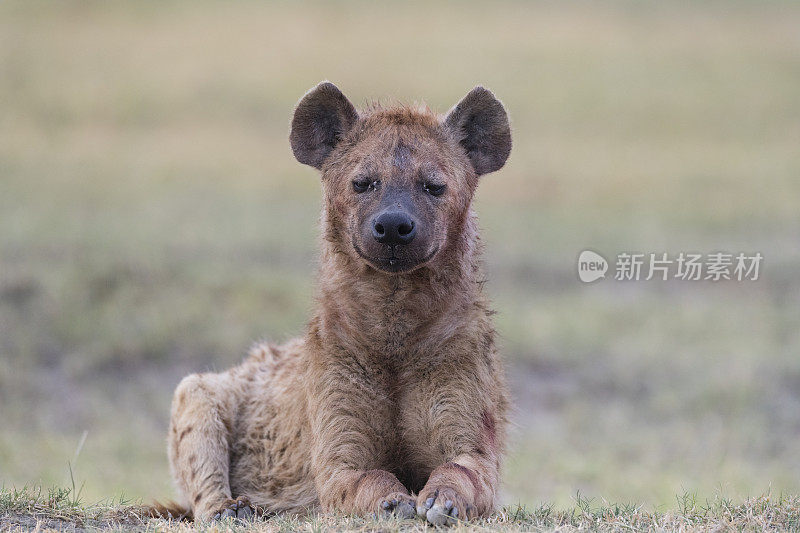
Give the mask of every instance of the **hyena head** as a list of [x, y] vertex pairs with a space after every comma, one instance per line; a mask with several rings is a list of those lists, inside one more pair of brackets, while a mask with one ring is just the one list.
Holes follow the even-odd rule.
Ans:
[[511, 136], [507, 115], [501, 103], [487, 89], [476, 87], [444, 117], [437, 116], [428, 109], [404, 107], [388, 108], [377, 107], [359, 112], [335, 85], [325, 81], [307, 93], [297, 104], [291, 126], [290, 141], [296, 160], [321, 170], [325, 199], [325, 238], [341, 251], [381, 272], [390, 273], [409, 272], [432, 262], [459, 238], [479, 176], [502, 168], [511, 150]]

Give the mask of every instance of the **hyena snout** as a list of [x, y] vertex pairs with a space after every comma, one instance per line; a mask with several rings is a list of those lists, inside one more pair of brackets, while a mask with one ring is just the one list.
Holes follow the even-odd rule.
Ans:
[[382, 211], [373, 221], [372, 234], [375, 240], [379, 243], [389, 245], [409, 245], [413, 240], [417, 233], [418, 223], [404, 210], [396, 209]]

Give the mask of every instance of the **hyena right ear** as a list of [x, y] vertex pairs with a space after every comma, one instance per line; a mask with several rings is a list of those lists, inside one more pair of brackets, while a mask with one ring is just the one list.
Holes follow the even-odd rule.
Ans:
[[324, 161], [340, 140], [352, 127], [358, 119], [357, 111], [351, 103], [334, 84], [326, 81], [321, 83], [309, 91], [300, 101], [296, 107], [291, 125], [290, 142], [294, 155], [299, 162], [321, 169]]
[[507, 114], [502, 104], [488, 89], [478, 86], [468, 93], [448, 114], [444, 120], [444, 125], [450, 130], [466, 152], [478, 176], [498, 170], [504, 165], [510, 153], [512, 144], [510, 127]]

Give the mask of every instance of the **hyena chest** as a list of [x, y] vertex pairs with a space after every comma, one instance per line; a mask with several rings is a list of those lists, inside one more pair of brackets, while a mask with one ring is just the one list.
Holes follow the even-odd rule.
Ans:
[[429, 406], [419, 399], [419, 387], [414, 376], [407, 376], [400, 372], [396, 373], [390, 372], [384, 375], [392, 382], [386, 387], [389, 418], [389, 423], [384, 426], [386, 432], [382, 439], [386, 446], [384, 456], [385, 464], [376, 466], [394, 473], [408, 489], [415, 492], [422, 489], [433, 469], [444, 461], [445, 451], [435, 440], [431, 427]]
[[389, 458], [386, 468], [397, 476], [400, 481], [412, 492], [419, 492], [424, 486], [433, 470], [440, 464], [447, 461], [445, 455], [441, 447], [431, 439], [429, 435], [422, 435], [419, 426], [411, 426], [402, 420], [402, 415], [398, 420], [397, 431], [394, 432], [394, 445], [389, 451]]

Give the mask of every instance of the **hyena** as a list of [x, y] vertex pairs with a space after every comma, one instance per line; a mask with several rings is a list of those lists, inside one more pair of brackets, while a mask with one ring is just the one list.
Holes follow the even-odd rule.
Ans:
[[511, 150], [511, 135], [506, 110], [490, 91], [477, 86], [444, 116], [423, 107], [374, 105], [359, 112], [334, 84], [324, 81], [298, 102], [291, 124], [290, 145], [297, 160], [320, 170], [324, 199], [321, 220], [321, 249], [314, 313], [303, 336], [282, 345], [258, 344], [243, 363], [224, 372], [189, 375], [178, 384], [172, 405], [167, 449], [173, 477], [197, 520], [249, 516], [258, 511], [299, 513], [314, 509], [364, 515], [420, 516], [436, 526], [490, 514], [496, 503], [506, 436], [509, 401], [502, 362], [498, 355], [488, 299], [482, 292], [481, 245], [471, 204], [480, 176], [502, 168]]

